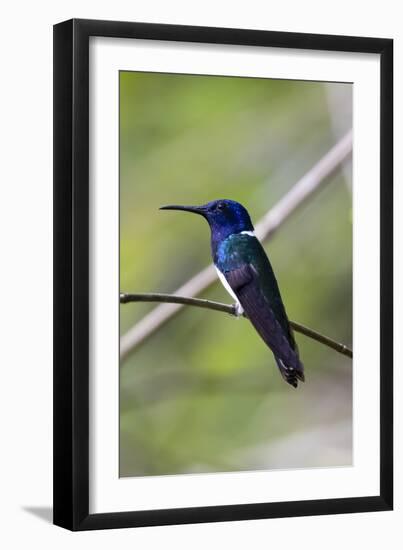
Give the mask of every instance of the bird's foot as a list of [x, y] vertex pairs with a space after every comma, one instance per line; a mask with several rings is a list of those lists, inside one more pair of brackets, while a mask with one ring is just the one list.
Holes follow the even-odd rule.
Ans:
[[244, 315], [244, 310], [239, 302], [236, 302], [234, 305], [235, 316], [238, 318]]

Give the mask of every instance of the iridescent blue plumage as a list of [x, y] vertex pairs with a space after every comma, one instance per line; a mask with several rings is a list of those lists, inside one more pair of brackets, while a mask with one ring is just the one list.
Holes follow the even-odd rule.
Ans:
[[222, 199], [210, 202], [202, 206], [167, 206], [161, 208], [190, 211], [201, 215], [208, 221], [211, 231], [211, 248], [214, 263], [225, 285], [231, 294], [235, 295], [246, 315], [259, 334], [272, 351], [283, 378], [296, 388], [299, 380], [304, 381], [304, 369], [299, 357], [298, 350], [285, 310], [274, 273], [265, 251], [253, 232], [253, 226], [248, 212], [241, 204], [231, 200]]

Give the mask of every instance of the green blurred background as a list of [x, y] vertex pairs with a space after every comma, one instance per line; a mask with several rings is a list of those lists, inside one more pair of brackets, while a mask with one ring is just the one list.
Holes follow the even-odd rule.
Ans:
[[[122, 72], [120, 81], [120, 292], [172, 292], [210, 262], [209, 228], [203, 219], [178, 212], [158, 212], [160, 204], [201, 204], [217, 198], [231, 198], [244, 204], [257, 222], [352, 125], [352, 86], [348, 84], [260, 79]], [[282, 380], [271, 353], [244, 318], [238, 320], [221, 313], [186, 307], [120, 364], [120, 476], [134, 476], [284, 468], [342, 466], [352, 464], [352, 360], [296, 333], [307, 381], [295, 390]], [[351, 167], [348, 162], [321, 191], [300, 208], [265, 245], [275, 271], [289, 317], [350, 346], [352, 342], [352, 226]], [[133, 303], [120, 306], [121, 335], [156, 305]], [[202, 296], [232, 303], [219, 282]]]

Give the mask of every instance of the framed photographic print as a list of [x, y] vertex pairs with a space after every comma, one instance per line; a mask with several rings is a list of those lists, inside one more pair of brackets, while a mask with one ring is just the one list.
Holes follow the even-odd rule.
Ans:
[[54, 28], [54, 524], [78, 530], [390, 510], [393, 504], [392, 391], [393, 387], [392, 228], [392, 90], [393, 40], [385, 39], [71, 19]]

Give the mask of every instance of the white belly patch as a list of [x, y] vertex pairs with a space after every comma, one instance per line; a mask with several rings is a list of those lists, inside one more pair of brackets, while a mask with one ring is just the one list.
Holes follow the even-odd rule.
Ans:
[[244, 310], [239, 302], [237, 297], [227, 281], [225, 277], [215, 265], [215, 268], [220, 279], [224, 287], [230, 295], [236, 302], [238, 311], [238, 315], [242, 315]]

